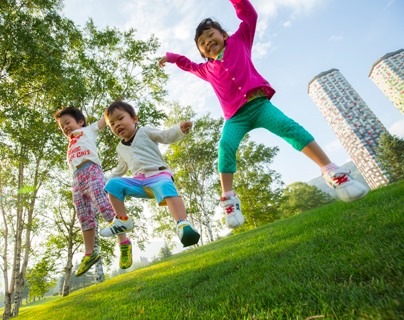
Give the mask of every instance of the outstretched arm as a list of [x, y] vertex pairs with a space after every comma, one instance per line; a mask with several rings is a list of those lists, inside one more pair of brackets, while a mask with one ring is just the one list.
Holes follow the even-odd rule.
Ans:
[[104, 128], [106, 124], [105, 117], [104, 117], [98, 121], [98, 127], [100, 130]]
[[238, 18], [243, 21], [240, 25], [239, 29], [235, 32], [234, 36], [241, 36], [248, 43], [251, 48], [252, 46], [258, 17], [257, 13], [252, 5], [249, 0], [230, 0], [234, 7]]
[[184, 122], [180, 124], [182, 125], [177, 125], [169, 129], [163, 130], [146, 126], [143, 129], [152, 141], [164, 144], [169, 144], [174, 143], [185, 137], [186, 133], [188, 133], [191, 126], [192, 126], [192, 122]]
[[189, 60], [187, 57], [172, 53], [167, 52], [167, 54], [160, 59], [159, 64], [160, 67], [164, 67], [167, 62], [171, 63], [175, 63], [179, 68], [183, 70], [191, 73], [199, 77], [204, 80], [208, 80], [206, 78], [206, 73], [205, 69], [206, 63], [201, 64], [197, 64]]

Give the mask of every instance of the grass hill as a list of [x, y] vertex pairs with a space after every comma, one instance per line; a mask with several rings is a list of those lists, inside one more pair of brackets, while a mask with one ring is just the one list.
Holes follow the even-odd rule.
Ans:
[[283, 220], [185, 252], [125, 275], [117, 277], [42, 306], [25, 311], [16, 319], [106, 319], [250, 319], [404, 319], [404, 181], [371, 191], [365, 199], [352, 203], [338, 202]]
[[[310, 185], [316, 186], [317, 187], [323, 191], [330, 194], [334, 197], [337, 198], [337, 194], [335, 190], [329, 187], [322, 176], [320, 176], [307, 182]], [[346, 169], [351, 170], [351, 176], [355, 179], [364, 184], [370, 191], [370, 188], [357, 167], [353, 161], [350, 161], [341, 166], [342, 168]]]

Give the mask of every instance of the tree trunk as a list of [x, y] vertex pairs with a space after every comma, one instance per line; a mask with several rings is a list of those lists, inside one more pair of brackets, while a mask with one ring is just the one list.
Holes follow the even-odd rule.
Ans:
[[[103, 282], [105, 278], [104, 279], [104, 274], [103, 270], [102, 261], [100, 258], [99, 260], [96, 264], [95, 277], [96, 275], [96, 282], [97, 284]], [[96, 221], [95, 236], [95, 241], [94, 250], [99, 254], [100, 254], [99, 245], [98, 223], [98, 213], [95, 220]]]
[[208, 231], [209, 238], [210, 242], [213, 242], [214, 240], [214, 238], [210, 223], [210, 219], [208, 213], [207, 213], [204, 205], [204, 201], [201, 197], [201, 205], [202, 211], [205, 217], [205, 225]]
[[[20, 264], [21, 259], [22, 243], [23, 218], [22, 217], [23, 211], [22, 194], [17, 194], [17, 218], [15, 240], [13, 266], [11, 282], [9, 289], [9, 293], [13, 296], [14, 294], [14, 306], [12, 316], [18, 315], [19, 307], [19, 297], [18, 292], [15, 292], [15, 288], [19, 282]], [[24, 164], [22, 160], [19, 165], [18, 190], [23, 187], [23, 178]], [[17, 306], [17, 310], [14, 310], [16, 306]], [[17, 299], [17, 304], [15, 303]], [[21, 152], [22, 155], [22, 149]]]
[[76, 212], [74, 207], [73, 210], [73, 215], [70, 223], [68, 237], [68, 250], [67, 261], [65, 269], [65, 277], [63, 285], [62, 293], [62, 297], [69, 295], [70, 291], [70, 280], [73, 266], [72, 262], [73, 256], [73, 247], [74, 227], [74, 223], [76, 216]]
[[11, 318], [12, 316], [11, 308], [12, 302], [12, 298], [13, 292], [6, 292], [5, 295], [5, 299], [4, 304], [5, 302], [5, 307], [3, 315], [3, 320], [6, 320]]
[[18, 278], [16, 282], [14, 297], [13, 313], [12, 313], [14, 318], [15, 317], [18, 316], [19, 312], [20, 305], [22, 300], [22, 293], [24, 285], [24, 279], [22, 274], [20, 271]]
[[72, 261], [73, 255], [72, 251], [70, 247], [70, 242], [69, 245], [68, 260], [65, 269], [65, 277], [63, 285], [62, 293], [62, 297], [69, 295], [70, 291], [70, 280], [73, 266]]
[[[11, 317], [11, 301], [12, 293], [9, 293], [8, 280], [8, 225], [6, 217], [6, 213], [3, 204], [4, 203], [0, 201], [1, 206], [4, 225], [4, 242], [5, 240], [4, 246], [2, 260], [3, 258], [3, 277], [5, 284], [5, 299], [4, 304], [5, 302], [5, 307], [3, 317], [3, 319], [7, 319]], [[0, 185], [0, 191], [1, 195], [4, 195], [2, 191], [2, 185]]]
[[202, 247], [204, 245], [203, 240], [203, 225], [201, 222], [200, 233], [200, 241]]
[[257, 217], [255, 216], [253, 216], [254, 227], [257, 228], [258, 228], [258, 224]]
[[[13, 317], [18, 316], [20, 306], [22, 302], [22, 293], [24, 289], [24, 280], [28, 263], [30, 253], [31, 245], [31, 227], [33, 219], [33, 214], [36, 201], [36, 197], [39, 189], [38, 182], [40, 160], [37, 159], [35, 173], [34, 182], [35, 190], [33, 193], [32, 197], [28, 211], [26, 232], [25, 241], [24, 259], [22, 264], [21, 269], [18, 274], [18, 280], [16, 283], [14, 304], [13, 311]], [[22, 233], [22, 227], [21, 230]]]

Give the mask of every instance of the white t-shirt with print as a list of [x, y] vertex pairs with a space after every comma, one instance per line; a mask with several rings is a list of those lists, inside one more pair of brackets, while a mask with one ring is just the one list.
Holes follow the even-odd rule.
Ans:
[[73, 174], [79, 165], [84, 161], [89, 160], [99, 165], [101, 165], [97, 152], [97, 137], [100, 130], [98, 126], [98, 121], [89, 126], [81, 128], [76, 130], [71, 133], [71, 139], [68, 147], [67, 158], [68, 164], [70, 169]]

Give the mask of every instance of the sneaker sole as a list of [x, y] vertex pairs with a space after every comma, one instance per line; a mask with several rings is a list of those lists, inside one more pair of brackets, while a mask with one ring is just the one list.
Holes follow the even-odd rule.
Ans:
[[79, 274], [77, 273], [76, 272], [75, 276], [78, 277], [86, 273], [94, 264], [100, 260], [100, 256], [98, 256], [98, 258], [91, 263], [88, 267], [89, 268], [87, 268]]
[[349, 202], [347, 203], [353, 202], [359, 200], [363, 198], [368, 194], [369, 190], [366, 190], [362, 195], [356, 198], [351, 200], [351, 199], [345, 201], [341, 200], [344, 202]]
[[186, 247], [197, 244], [200, 238], [200, 234], [194, 231], [191, 227], [187, 226], [186, 225], [183, 229], [183, 236], [181, 240], [182, 243], [184, 247]]

